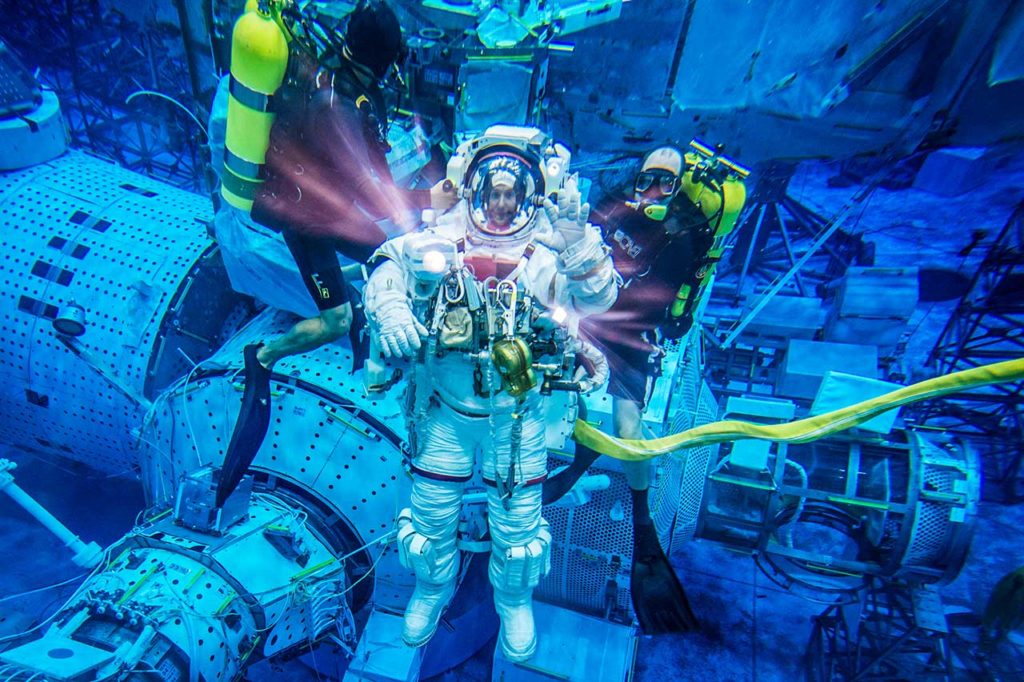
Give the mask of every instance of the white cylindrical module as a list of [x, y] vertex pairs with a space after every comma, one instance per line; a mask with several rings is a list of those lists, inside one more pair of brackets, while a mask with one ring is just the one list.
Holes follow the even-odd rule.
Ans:
[[[70, 152], [54, 160], [14, 172], [0, 173], [0, 240], [4, 286], [0, 292], [0, 408], [0, 440], [22, 448], [81, 461], [108, 473], [121, 473], [138, 465], [133, 431], [141, 423], [145, 410], [130, 394], [152, 399], [164, 385], [186, 373], [191, 365], [212, 353], [249, 310], [248, 299], [232, 292], [206, 225], [213, 216], [207, 199], [160, 183], [83, 153]], [[72, 344], [62, 343], [52, 323], [71, 302], [84, 309], [85, 331]]]
[[[242, 346], [286, 332], [296, 318], [273, 310], [257, 318], [252, 300], [233, 291], [208, 228], [212, 215], [207, 199], [157, 182], [80, 152], [73, 152], [21, 171], [0, 174], [0, 217], [5, 258], [0, 264], [6, 284], [0, 298], [0, 439], [23, 449], [75, 460], [110, 474], [140, 473], [145, 494], [155, 510], [173, 504], [181, 480], [206, 466], [220, 467], [240, 407]], [[367, 397], [346, 341], [278, 362], [273, 380], [271, 429], [253, 467], [256, 494], [271, 496], [294, 508], [337, 566], [344, 594], [325, 584], [293, 601], [277, 600], [278, 608], [254, 628], [265, 637], [244, 639], [248, 616], [232, 617], [230, 608], [208, 615], [162, 585], [191, 562], [206, 565], [219, 541], [174, 527], [160, 530], [165, 539], [181, 532], [186, 553], [133, 549], [158, 569], [137, 592], [110, 590], [113, 608], [94, 603], [86, 617], [74, 604], [58, 617], [64, 642], [87, 665], [100, 654], [79, 646], [78, 626], [115, 636], [131, 657], [149, 649], [140, 632], [161, 646], [175, 642], [167, 665], [185, 671], [204, 638], [197, 632], [169, 633], [167, 622], [141, 617], [154, 611], [178, 609], [189, 616], [173, 627], [229, 629], [208, 667], [229, 677], [248, 661], [309, 644], [319, 636], [315, 626], [339, 609], [358, 609], [373, 597], [374, 606], [400, 613], [412, 591], [413, 579], [384, 541], [409, 493], [402, 412], [396, 390], [384, 397]], [[451, 635], [464, 649], [446, 660], [461, 660], [485, 643], [492, 633], [476, 626], [475, 605]], [[239, 583], [230, 587], [247, 610], [266, 588]], [[120, 586], [119, 565], [106, 565], [98, 576]], [[265, 628], [276, 621], [291, 628], [276, 640]], [[28, 643], [24, 659], [3, 659], [16, 665], [38, 659]], [[221, 566], [225, 581], [243, 570]], [[304, 599], [317, 605], [314, 613], [297, 608]], [[488, 603], [484, 594], [467, 596], [473, 605]], [[140, 659], [158, 667], [161, 661], [147, 653]], [[261, 549], [245, 560], [259, 565]], [[100, 667], [118, 664], [115, 656]], [[134, 601], [135, 614], [123, 607]]]
[[53, 624], [41, 637], [4, 651], [0, 658], [8, 671], [20, 670], [26, 677], [39, 676], [56, 679], [101, 679], [155, 671], [163, 679], [233, 680], [248, 662], [329, 636], [354, 647], [358, 635], [347, 597], [352, 589], [345, 560], [331, 551], [302, 510], [275, 496], [261, 495], [253, 499], [246, 518], [219, 536], [204, 536], [181, 528], [170, 515], [160, 514], [140, 525], [107, 552], [104, 565], [90, 576], [53, 618]]

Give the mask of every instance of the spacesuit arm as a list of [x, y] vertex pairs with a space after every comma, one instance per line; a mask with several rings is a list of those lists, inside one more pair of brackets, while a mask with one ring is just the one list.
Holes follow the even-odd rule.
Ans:
[[400, 252], [400, 239], [391, 240], [379, 249], [375, 257], [382, 259], [367, 282], [363, 294], [364, 305], [371, 331], [385, 357], [412, 357], [421, 346], [421, 338], [426, 335], [426, 329], [413, 315], [407, 291], [405, 269], [400, 258], [394, 258], [395, 251]]
[[372, 320], [381, 308], [400, 302], [408, 304], [408, 297], [405, 284], [405, 274], [400, 259], [394, 258], [382, 248], [374, 256], [374, 260], [378, 263], [367, 281], [363, 294], [365, 310]]
[[569, 245], [560, 253], [545, 249], [551, 258], [545, 258], [535, 280], [541, 284], [542, 297], [548, 306], [557, 305], [571, 308], [581, 314], [588, 315], [602, 312], [610, 308], [617, 297], [619, 277], [614, 269], [609, 250], [602, 239], [600, 231], [596, 226], [587, 223], [581, 238]]

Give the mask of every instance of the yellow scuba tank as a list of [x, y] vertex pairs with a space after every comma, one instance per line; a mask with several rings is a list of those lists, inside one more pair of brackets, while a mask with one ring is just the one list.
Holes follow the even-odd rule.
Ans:
[[675, 318], [681, 317], [684, 313], [686, 309], [686, 305], [690, 297], [692, 287], [688, 284], [684, 283], [680, 287], [672, 304], [670, 311], [672, 317]]
[[269, 141], [270, 130], [275, 118], [273, 110], [273, 97], [283, 82], [288, 64], [289, 36], [280, 18], [280, 0], [247, 0], [245, 11], [233, 27], [230, 72], [230, 96], [228, 106], [221, 193], [227, 202], [239, 209], [249, 211], [262, 180], [261, 174]]
[[[695, 139], [690, 142], [690, 151], [683, 156], [687, 168], [681, 179], [681, 191], [701, 212], [708, 221], [713, 233], [713, 242], [705, 257], [708, 268], [702, 279], [707, 282], [724, 250], [725, 239], [733, 230], [746, 200], [746, 189], [744, 181], [750, 174], [749, 169], [723, 156], [716, 150]], [[682, 316], [693, 293], [692, 287], [684, 283], [677, 293], [670, 312], [673, 318]]]
[[750, 173], [748, 169], [724, 157], [697, 140], [690, 142], [691, 151], [684, 155], [687, 170], [681, 180], [681, 190], [709, 221], [714, 232], [715, 242], [709, 255], [719, 258], [723, 240], [733, 229], [746, 200], [746, 191], [744, 180]]

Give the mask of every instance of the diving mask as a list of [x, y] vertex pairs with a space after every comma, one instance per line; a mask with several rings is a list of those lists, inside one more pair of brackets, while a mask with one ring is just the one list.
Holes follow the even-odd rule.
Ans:
[[677, 175], [664, 171], [657, 170], [651, 171], [646, 170], [639, 172], [636, 178], [634, 188], [635, 195], [673, 196], [679, 188], [679, 179]]
[[680, 175], [684, 167], [683, 155], [673, 147], [662, 147], [652, 151], [645, 156], [641, 168], [636, 177], [634, 184], [634, 200], [626, 202], [626, 206], [641, 213], [650, 220], [661, 222], [667, 218], [669, 207], [673, 199], [680, 189]]

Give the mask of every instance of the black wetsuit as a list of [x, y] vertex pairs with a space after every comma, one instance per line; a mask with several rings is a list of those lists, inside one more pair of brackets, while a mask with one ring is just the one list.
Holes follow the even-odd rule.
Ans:
[[[603, 227], [606, 242], [611, 246], [614, 264], [624, 280], [613, 308], [604, 313], [582, 319], [581, 326], [587, 336], [607, 357], [611, 374], [608, 393], [646, 405], [650, 379], [657, 376], [660, 366], [659, 329], [665, 336], [678, 337], [686, 333], [692, 324], [692, 314], [707, 267], [706, 255], [712, 244], [713, 235], [706, 221], [687, 201], [676, 200], [671, 210], [669, 220], [675, 220], [681, 227], [678, 233], [670, 235], [666, 229], [666, 223], [654, 221], [618, 203], [597, 212], [597, 219]], [[682, 316], [674, 319], [669, 313], [682, 284], [690, 284], [691, 290]]]
[[306, 286], [321, 311], [347, 303], [348, 295], [336, 252], [363, 263], [387, 237], [375, 222], [408, 210], [429, 207], [429, 190], [412, 191], [396, 188], [385, 155], [388, 150], [386, 108], [379, 87], [362, 85], [346, 62], [335, 70], [311, 69], [307, 60], [291, 58], [288, 78], [277, 97], [278, 114], [271, 131], [266, 158], [265, 181], [255, 199], [251, 214], [257, 222], [282, 232]]

